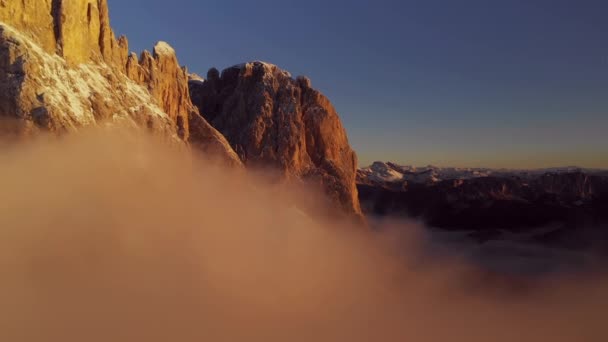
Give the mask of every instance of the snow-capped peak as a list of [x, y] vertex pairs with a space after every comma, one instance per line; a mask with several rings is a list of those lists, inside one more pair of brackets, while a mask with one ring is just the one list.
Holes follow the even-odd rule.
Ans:
[[168, 43], [163, 41], [159, 41], [154, 47], [154, 53], [158, 55], [175, 55], [175, 51]]

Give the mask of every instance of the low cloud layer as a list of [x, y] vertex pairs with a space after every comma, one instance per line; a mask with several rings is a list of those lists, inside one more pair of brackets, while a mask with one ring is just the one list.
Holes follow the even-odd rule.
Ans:
[[446, 341], [601, 342], [608, 340], [603, 316], [608, 303], [606, 282], [601, 274], [550, 277], [524, 290], [510, 291], [512, 285], [526, 281], [493, 277], [447, 255], [434, 257], [424, 254], [415, 224], [406, 233], [387, 227], [380, 234], [343, 222], [312, 217], [299, 210], [300, 203], [315, 203], [311, 194], [265, 186], [243, 172], [225, 169], [212, 161], [193, 159], [186, 151], [168, 147], [148, 137], [118, 133], [90, 132], [57, 139], [43, 139], [0, 147], [0, 341], [54, 341], [68, 342], [93, 341], [394, 341], [441, 342]]

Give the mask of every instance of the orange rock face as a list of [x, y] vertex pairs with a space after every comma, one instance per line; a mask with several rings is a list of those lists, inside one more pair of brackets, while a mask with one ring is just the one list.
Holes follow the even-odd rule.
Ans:
[[303, 77], [294, 80], [289, 73], [267, 63], [253, 62], [226, 69], [221, 74], [215, 69], [210, 70], [206, 81], [194, 80], [190, 82], [191, 97], [203, 116], [226, 137], [243, 162], [250, 167], [272, 167], [281, 171], [285, 177], [295, 177], [321, 184], [328, 197], [348, 214], [360, 217], [361, 213], [355, 181], [356, 175], [357, 158], [348, 141], [346, 132], [335, 109], [327, 98], [311, 87], [310, 80]]
[[114, 52], [113, 49], [118, 50], [118, 45], [110, 28], [106, 1], [87, 0], [83, 1], [64, 0], [58, 1], [54, 0], [52, 12], [55, 25], [55, 36], [57, 43], [57, 52], [70, 63], [75, 64], [102, 57], [107, 64], [124, 65], [120, 60], [114, 60], [114, 54], [118, 55], [122, 54], [126, 61], [127, 50]]
[[48, 53], [56, 53], [55, 20], [51, 14], [52, 4], [53, 0], [24, 0], [20, 1], [6, 0], [0, 0], [0, 21], [10, 25], [27, 35], [31, 38], [36, 40], [39, 45]]
[[101, 60], [118, 67], [124, 67], [126, 61], [128, 49], [126, 39], [122, 38], [117, 41], [110, 26], [108, 9], [106, 0], [25, 0], [21, 1], [3, 0], [0, 4], [0, 21], [12, 26], [33, 39], [48, 53], [56, 53], [65, 59], [69, 64], [74, 65], [92, 60]]
[[129, 77], [141, 85], [147, 87], [153, 97], [161, 104], [162, 108], [176, 123], [178, 131], [178, 135], [186, 141], [189, 137], [189, 114], [196, 110], [191, 102], [188, 87], [188, 74], [186, 70], [179, 65], [175, 52], [167, 43], [159, 42], [155, 47], [152, 54], [145, 50], [138, 61], [135, 55], [131, 55], [128, 59], [126, 70]]

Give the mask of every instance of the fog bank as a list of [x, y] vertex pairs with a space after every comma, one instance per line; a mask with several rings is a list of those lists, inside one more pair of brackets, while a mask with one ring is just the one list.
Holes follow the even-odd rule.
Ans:
[[416, 226], [400, 231], [387, 227], [376, 233], [345, 221], [331, 220], [304, 213], [299, 203], [322, 203], [322, 198], [300, 190], [264, 186], [250, 175], [191, 155], [185, 150], [167, 146], [147, 136], [94, 131], [54, 139], [41, 137], [30, 142], [0, 147], [0, 340], [13, 342], [152, 341], [445, 341], [602, 342], [608, 340], [603, 314], [608, 306], [607, 284], [602, 274], [550, 277], [523, 291], [510, 291], [511, 279], [492, 279], [464, 261], [448, 255], [433, 257], [426, 255]]

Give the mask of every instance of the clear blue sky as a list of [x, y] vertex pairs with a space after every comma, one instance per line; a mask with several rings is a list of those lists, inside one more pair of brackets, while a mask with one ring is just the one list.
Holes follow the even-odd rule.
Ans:
[[157, 40], [165, 40], [177, 49], [179, 60], [192, 71], [205, 75], [209, 67], [222, 68], [245, 61], [262, 60], [274, 63], [296, 75], [308, 75], [316, 87], [330, 98], [339, 112], [362, 165], [377, 160], [391, 160], [405, 164], [426, 165], [513, 167], [536, 167], [570, 165], [608, 168], [608, 0], [383, 0], [371, 1], [299, 0], [109, 0], [112, 23], [116, 33], [128, 35], [133, 51], [149, 50]]

